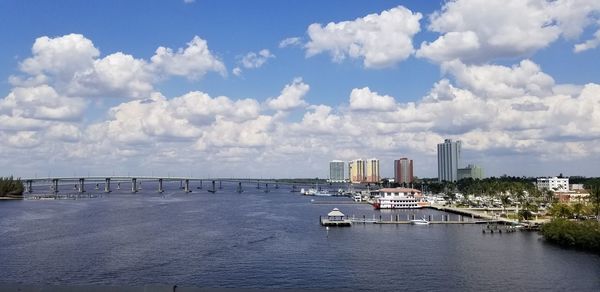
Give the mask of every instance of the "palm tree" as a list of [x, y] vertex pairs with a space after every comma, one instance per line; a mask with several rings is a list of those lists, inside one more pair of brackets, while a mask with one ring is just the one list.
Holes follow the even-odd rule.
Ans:
[[506, 207], [509, 203], [510, 205], [510, 200], [508, 195], [503, 195], [502, 197], [501, 195], [501, 199], [500, 197], [503, 207], [503, 213], [506, 213]]
[[595, 205], [595, 210], [597, 221], [600, 221], [600, 185], [592, 185], [589, 190], [591, 198], [594, 201]]
[[544, 188], [542, 192], [546, 200], [546, 202], [552, 202], [554, 197], [554, 191], [549, 189]]

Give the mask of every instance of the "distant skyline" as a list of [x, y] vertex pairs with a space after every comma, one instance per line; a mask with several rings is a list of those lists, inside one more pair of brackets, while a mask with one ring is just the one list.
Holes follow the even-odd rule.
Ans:
[[484, 167], [486, 176], [512, 175], [521, 176], [585, 175], [600, 176], [600, 13], [600, 1], [595, 0], [321, 1], [49, 1], [0, 1], [0, 176], [95, 175], [115, 174], [259, 177], [329, 177], [329, 161], [378, 157], [382, 177], [393, 177], [395, 159], [406, 156], [413, 160], [415, 177], [437, 177], [436, 145], [445, 139], [462, 140], [462, 160]]

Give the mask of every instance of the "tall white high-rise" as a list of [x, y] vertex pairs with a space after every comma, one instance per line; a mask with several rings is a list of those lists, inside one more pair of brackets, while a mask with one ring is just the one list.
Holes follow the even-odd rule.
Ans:
[[345, 162], [340, 160], [333, 160], [332, 162], [331, 160], [329, 164], [330, 168], [330, 172], [329, 181], [332, 182], [343, 182], [344, 180], [344, 166]]
[[448, 181], [450, 182], [458, 180], [458, 176], [457, 171], [460, 166], [461, 152], [461, 141], [454, 142], [450, 139], [445, 139], [444, 143], [437, 144], [438, 172], [438, 179], [440, 182], [444, 181]]

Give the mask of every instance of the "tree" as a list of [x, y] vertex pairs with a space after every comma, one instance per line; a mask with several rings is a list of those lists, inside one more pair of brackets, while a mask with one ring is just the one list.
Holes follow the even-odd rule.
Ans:
[[584, 205], [580, 202], [574, 203], [571, 207], [575, 218], [579, 219], [582, 214], [584, 210]]
[[569, 205], [561, 203], [559, 203], [553, 205], [550, 210], [551, 214], [556, 218], [565, 218], [567, 219], [573, 217], [573, 211]]
[[21, 197], [23, 193], [24, 189], [23, 183], [22, 183], [20, 179], [15, 179], [11, 176], [12, 177], [3, 178], [5, 177], [0, 177], [0, 197], [5, 197], [3, 196], [12, 197]]
[[595, 208], [595, 212], [597, 220], [600, 221], [600, 185], [596, 184], [595, 184], [591, 186], [590, 185], [589, 189], [591, 201], [594, 203]]

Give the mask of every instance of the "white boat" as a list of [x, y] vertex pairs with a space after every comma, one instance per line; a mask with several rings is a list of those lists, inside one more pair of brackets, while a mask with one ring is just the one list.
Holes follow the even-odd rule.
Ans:
[[420, 218], [422, 219], [416, 219], [410, 220], [411, 224], [416, 225], [428, 225], [431, 223], [424, 218]]
[[412, 209], [421, 208], [428, 204], [422, 200], [420, 191], [415, 189], [407, 188], [384, 188], [379, 190], [379, 196], [372, 204], [375, 209]]
[[311, 188], [306, 191], [302, 191], [302, 194], [308, 196], [331, 196], [333, 195], [326, 190], [319, 190], [312, 188]]
[[318, 196], [331, 196], [333, 195], [326, 190], [319, 190], [313, 195]]

